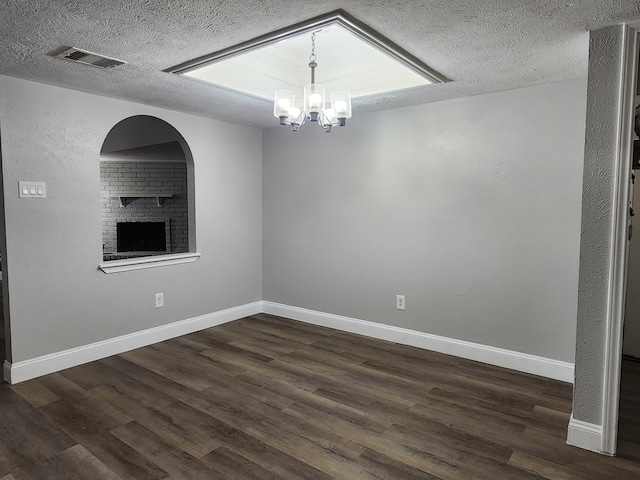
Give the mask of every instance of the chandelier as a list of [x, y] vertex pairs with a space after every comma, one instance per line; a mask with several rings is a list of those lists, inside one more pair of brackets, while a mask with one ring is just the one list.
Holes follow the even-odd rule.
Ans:
[[280, 120], [280, 125], [291, 125], [291, 130], [295, 132], [307, 121], [316, 122], [323, 128], [326, 133], [330, 133], [333, 126], [346, 126], [346, 120], [352, 116], [351, 105], [351, 96], [349, 92], [341, 91], [330, 94], [330, 103], [325, 102], [325, 86], [315, 83], [315, 70], [317, 66], [315, 51], [315, 41], [317, 32], [313, 32], [311, 37], [312, 43], [312, 48], [308, 66], [311, 70], [311, 83], [305, 86], [303, 100], [296, 99], [295, 92], [288, 90], [279, 90], [275, 91], [274, 110], [274, 116]]

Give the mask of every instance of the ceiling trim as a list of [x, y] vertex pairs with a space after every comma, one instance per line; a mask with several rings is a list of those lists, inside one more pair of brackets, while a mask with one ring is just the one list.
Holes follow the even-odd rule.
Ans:
[[311, 32], [323, 27], [337, 24], [368, 44], [391, 57], [419, 75], [436, 84], [444, 83], [450, 80], [384, 36], [348, 14], [342, 10], [337, 10], [255, 38], [213, 53], [190, 60], [164, 70], [169, 73], [183, 74], [206, 65], [227, 59], [301, 34]]

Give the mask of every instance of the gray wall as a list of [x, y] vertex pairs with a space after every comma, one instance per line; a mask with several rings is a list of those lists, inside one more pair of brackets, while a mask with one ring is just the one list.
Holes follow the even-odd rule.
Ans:
[[109, 153], [115, 151], [159, 144], [180, 140], [175, 130], [165, 123], [155, 118], [150, 118], [146, 116], [136, 116], [114, 126], [105, 140], [102, 146], [102, 153]]
[[[259, 129], [233, 125], [199, 117], [7, 77], [0, 77], [0, 126], [7, 244], [5, 270], [8, 287], [13, 363], [133, 332], [260, 300], [262, 293], [261, 223], [262, 135]], [[97, 269], [102, 253], [99, 153], [108, 131], [121, 120], [134, 115], [151, 115], [166, 121], [181, 133], [190, 147], [194, 160], [197, 249], [202, 255], [195, 263], [106, 275]], [[48, 199], [18, 199], [18, 180], [46, 181]], [[155, 292], [164, 292], [165, 308], [154, 309]]]
[[[417, 330], [565, 361], [574, 361], [586, 81], [580, 80], [354, 116], [349, 125], [327, 136], [318, 126], [307, 125], [296, 135], [281, 126], [264, 132], [264, 209], [263, 220], [264, 296], [265, 300]], [[395, 294], [406, 294], [406, 312], [395, 310]]]
[[620, 93], [623, 26], [615, 26], [591, 32], [590, 41], [583, 189], [582, 194], [582, 226], [577, 327], [576, 363], [573, 416], [578, 420], [599, 425], [602, 423], [602, 405], [606, 326], [610, 282], [611, 252], [611, 232], [614, 207], [614, 184], [617, 158], [616, 154], [619, 128], [618, 99]]

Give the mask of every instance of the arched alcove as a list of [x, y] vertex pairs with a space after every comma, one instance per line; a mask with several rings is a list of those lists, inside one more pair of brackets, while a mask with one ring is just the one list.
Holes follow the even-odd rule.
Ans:
[[101, 199], [103, 261], [116, 261], [144, 257], [195, 252], [194, 197], [193, 160], [190, 149], [183, 137], [173, 126], [158, 118], [144, 115], [139, 115], [122, 120], [111, 129], [104, 140], [100, 153]]

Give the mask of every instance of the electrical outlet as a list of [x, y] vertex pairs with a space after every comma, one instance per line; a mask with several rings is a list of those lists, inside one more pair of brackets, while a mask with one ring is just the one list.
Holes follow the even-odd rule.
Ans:
[[155, 306], [156, 308], [160, 308], [164, 306], [164, 294], [162, 293], [156, 293], [155, 296]]
[[405, 300], [405, 296], [403, 295], [397, 295], [396, 298], [396, 308], [399, 310], [406, 310]]

